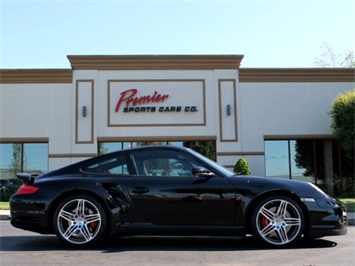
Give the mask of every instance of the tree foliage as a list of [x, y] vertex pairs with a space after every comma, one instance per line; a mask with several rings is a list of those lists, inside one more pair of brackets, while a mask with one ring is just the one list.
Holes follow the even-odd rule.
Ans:
[[339, 141], [344, 150], [348, 156], [353, 157], [354, 155], [354, 136], [355, 118], [355, 89], [346, 93], [338, 95], [332, 104], [330, 113], [331, 119], [331, 127], [335, 135]]
[[251, 174], [249, 165], [245, 159], [244, 158], [240, 158], [237, 162], [234, 167], [234, 171], [236, 174], [245, 175], [249, 175]]
[[11, 164], [9, 166], [12, 177], [13, 178], [15, 178], [17, 173], [21, 172], [22, 170], [22, 145], [20, 144], [13, 144], [13, 151]]
[[354, 68], [355, 66], [355, 56], [354, 52], [350, 50], [346, 50], [342, 53], [337, 53], [330, 47], [328, 43], [322, 43], [324, 44], [320, 47], [322, 48], [322, 52], [320, 56], [315, 58], [314, 65], [318, 67], [325, 68]]
[[216, 146], [215, 141], [185, 141], [183, 145], [186, 147], [190, 148], [198, 152], [212, 160], [216, 161]]

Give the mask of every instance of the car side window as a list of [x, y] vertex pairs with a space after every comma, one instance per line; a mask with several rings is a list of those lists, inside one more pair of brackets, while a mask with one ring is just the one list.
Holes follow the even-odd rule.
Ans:
[[174, 177], [181, 176], [192, 176], [192, 169], [195, 164], [191, 159], [182, 154], [178, 153], [174, 151], [154, 151], [149, 151], [137, 152], [131, 155], [132, 157], [139, 175], [154, 176], [170, 176]]
[[115, 156], [103, 159], [87, 166], [83, 168], [83, 171], [88, 173], [99, 174], [117, 174], [130, 175], [129, 170], [126, 158], [126, 156], [122, 155], [120, 156]]

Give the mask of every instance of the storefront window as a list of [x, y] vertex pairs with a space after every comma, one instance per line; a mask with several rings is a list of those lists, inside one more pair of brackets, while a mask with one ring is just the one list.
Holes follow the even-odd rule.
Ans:
[[[312, 140], [280, 140], [278, 141], [265, 141], [265, 156], [266, 176], [269, 176], [301, 180], [315, 183], [315, 179], [316, 169], [314, 163], [315, 157], [317, 153]], [[319, 165], [323, 163], [323, 160], [318, 160]]]
[[15, 178], [15, 174], [16, 172], [21, 170], [21, 157], [22, 151], [20, 145], [20, 149], [13, 144], [5, 143], [1, 143], [0, 146], [0, 179], [3, 180], [13, 178]]
[[[353, 163], [345, 154], [336, 140], [305, 140], [273, 140], [265, 141], [265, 158], [266, 176], [270, 176], [284, 178], [307, 181], [315, 184], [328, 193], [334, 195], [342, 195], [353, 194], [352, 190], [354, 185], [354, 167]], [[332, 160], [325, 161], [326, 156]], [[325, 147], [332, 147], [330, 149]]]
[[265, 141], [265, 156], [266, 176], [272, 177], [290, 178], [289, 169], [289, 160], [288, 141], [283, 140], [279, 141]]
[[23, 172], [39, 173], [43, 173], [47, 171], [48, 171], [48, 144], [44, 143], [26, 143], [24, 144], [23, 145], [24, 154], [23, 163]]
[[173, 145], [183, 147], [187, 147], [192, 149], [196, 151], [213, 160], [215, 160], [216, 156], [216, 146], [215, 141], [184, 141], [186, 142], [178, 141], [171, 141], [153, 142], [146, 141], [142, 142], [99, 142], [98, 147], [99, 155], [105, 154], [111, 152], [131, 148], [144, 146], [151, 145]]
[[48, 171], [48, 143], [0, 143], [0, 180], [2, 188], [0, 192], [0, 201], [8, 201], [12, 194], [22, 185], [22, 181], [16, 177], [16, 174], [20, 172], [24, 172], [36, 174], [40, 174]]
[[0, 143], [0, 180], [16, 178], [16, 173], [20, 172], [41, 173], [48, 171], [48, 143]]
[[315, 183], [314, 175], [314, 171], [309, 171], [310, 166], [314, 164], [313, 160], [314, 158], [313, 154], [314, 154], [312, 146], [313, 141], [309, 140], [290, 140], [289, 143], [290, 150], [291, 178], [304, 181]]

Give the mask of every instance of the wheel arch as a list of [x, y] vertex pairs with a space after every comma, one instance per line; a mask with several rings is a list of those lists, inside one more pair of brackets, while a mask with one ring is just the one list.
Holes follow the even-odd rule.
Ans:
[[110, 213], [109, 208], [105, 200], [96, 193], [88, 190], [80, 189], [76, 189], [74, 190], [70, 190], [63, 193], [56, 197], [51, 203], [49, 207], [47, 219], [47, 223], [48, 227], [50, 227], [51, 231], [54, 232], [54, 229], [52, 224], [52, 220], [57, 207], [60, 203], [60, 202], [69, 197], [76, 195], [84, 195], [89, 196], [93, 198], [99, 202], [104, 210], [106, 215], [108, 218], [106, 222], [108, 223], [106, 228], [110, 228]]
[[289, 197], [290, 198], [299, 204], [299, 205], [302, 210], [305, 221], [304, 234], [306, 234], [309, 230], [310, 221], [309, 220], [308, 210], [305, 204], [300, 199], [297, 194], [294, 193], [290, 191], [284, 190], [273, 190], [258, 195], [250, 202], [246, 210], [245, 221], [246, 227], [246, 231], [247, 233], [251, 233], [251, 223], [252, 215], [256, 205], [262, 200], [270, 196], [276, 196], [276, 195]]

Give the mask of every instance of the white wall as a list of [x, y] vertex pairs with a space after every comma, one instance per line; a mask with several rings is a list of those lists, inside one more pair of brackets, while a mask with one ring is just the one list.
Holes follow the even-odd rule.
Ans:
[[[354, 88], [354, 83], [334, 83], [330, 82], [324, 83], [318, 83], [314, 82], [308, 83], [299, 82], [285, 83], [240, 83], [238, 94], [239, 116], [241, 152], [264, 152], [264, 136], [289, 136], [292, 138], [305, 136], [316, 137], [333, 134], [330, 127], [330, 118], [329, 114], [332, 102], [338, 95]], [[259, 156], [250, 156], [248, 163], [253, 165], [252, 170], [253, 174], [260, 175], [264, 175], [264, 163], [261, 164]]]
[[[252, 169], [252, 174], [259, 175], [264, 175], [265, 171], [264, 160], [264, 136], [289, 136], [293, 138], [300, 136], [318, 136], [331, 134], [329, 113], [331, 104], [338, 94], [355, 88], [354, 83], [328, 82], [324, 83], [314, 82], [306, 83], [300, 82], [276, 83], [238, 83], [238, 70], [178, 70], [156, 71], [119, 71], [73, 70], [73, 84], [1, 84], [0, 129], [0, 138], [6, 139], [49, 138], [49, 166], [50, 170], [84, 159], [89, 156], [97, 153], [97, 138], [111, 138], [168, 137], [215, 136], [217, 140], [217, 152], [221, 154], [217, 159], [219, 164], [231, 166], [242, 156], [246, 158]], [[206, 114], [206, 126], [191, 126], [187, 124], [182, 126], [162, 126], [144, 127], [140, 126], [126, 127], [108, 127], [108, 80], [205, 80]], [[93, 81], [93, 106], [88, 103], [89, 110], [93, 109], [93, 141], [89, 143], [77, 143], [75, 137], [77, 125], [83, 129], [89, 128], [86, 120], [82, 123], [75, 120], [76, 96], [76, 81]], [[220, 142], [221, 138], [220, 133], [219, 80], [226, 80], [229, 87], [235, 80], [236, 98], [232, 102], [232, 108], [236, 108], [237, 114], [237, 124], [236, 129], [233, 121], [223, 125], [225, 137], [234, 137], [225, 130], [238, 131], [237, 141]], [[87, 90], [84, 88], [86, 98], [90, 98]], [[226, 89], [226, 95], [230, 95], [230, 89]], [[231, 119], [222, 114], [222, 119]], [[138, 114], [135, 119], [141, 119]], [[232, 152], [237, 155], [227, 155]], [[228, 101], [223, 101], [224, 106]]]
[[71, 118], [72, 114], [71, 97], [71, 84], [1, 84], [1, 125], [0, 138], [49, 138], [51, 142], [50, 151], [56, 153], [63, 152], [67, 153], [71, 152], [70, 147], [71, 131]]

